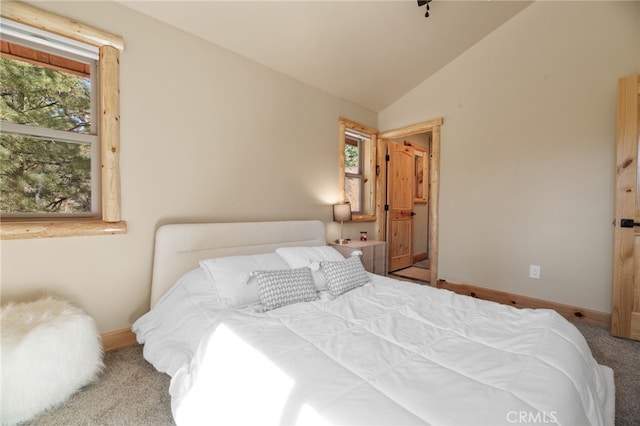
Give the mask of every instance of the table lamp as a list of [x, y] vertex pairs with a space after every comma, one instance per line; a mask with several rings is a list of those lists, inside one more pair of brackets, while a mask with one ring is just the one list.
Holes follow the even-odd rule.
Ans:
[[343, 238], [343, 229], [344, 221], [351, 221], [352, 217], [351, 206], [349, 202], [343, 202], [345, 203], [333, 204], [333, 220], [341, 223], [340, 239], [336, 241], [339, 244], [345, 244], [349, 241]]

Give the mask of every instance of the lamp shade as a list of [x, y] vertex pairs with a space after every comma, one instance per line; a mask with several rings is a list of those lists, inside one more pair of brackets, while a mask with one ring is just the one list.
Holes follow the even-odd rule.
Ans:
[[351, 221], [352, 219], [351, 206], [349, 202], [345, 203], [333, 204], [333, 220], [338, 222]]

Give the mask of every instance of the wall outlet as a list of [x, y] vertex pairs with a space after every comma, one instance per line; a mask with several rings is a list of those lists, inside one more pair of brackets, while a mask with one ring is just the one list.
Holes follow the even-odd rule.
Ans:
[[531, 278], [536, 279], [540, 279], [541, 270], [539, 265], [530, 265], [529, 276]]

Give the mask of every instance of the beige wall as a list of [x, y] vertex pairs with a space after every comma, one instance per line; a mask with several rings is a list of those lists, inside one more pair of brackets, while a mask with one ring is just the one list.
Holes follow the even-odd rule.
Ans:
[[[2, 241], [1, 246], [2, 302], [27, 300], [46, 293], [70, 299], [94, 316], [102, 333], [127, 327], [148, 309], [154, 233], [159, 224], [184, 221], [233, 221], [289, 219], [318, 219], [331, 222], [331, 204], [338, 200], [338, 116], [344, 116], [375, 128], [376, 118], [374, 113], [312, 88], [243, 58], [139, 14], [114, 2], [36, 2], [37, 6], [125, 37], [125, 50], [121, 58], [121, 140], [122, 213], [130, 228], [126, 235], [38, 240]], [[332, 222], [328, 227], [328, 238], [336, 238], [340, 230]]]
[[[148, 309], [154, 231], [159, 224], [183, 221], [226, 221], [317, 218], [328, 223], [328, 238], [336, 238], [340, 230], [331, 220], [330, 204], [338, 199], [338, 115], [384, 130], [443, 116], [440, 221], [440, 277], [607, 311], [609, 312], [612, 240], [615, 98], [615, 81], [619, 76], [640, 72], [639, 3], [573, 3], [537, 2], [376, 117], [374, 113], [314, 89], [111, 2], [37, 2], [38, 6], [125, 37], [126, 48], [121, 60], [122, 126], [122, 206], [129, 228], [128, 235], [1, 242], [1, 302], [25, 300], [46, 293], [71, 299], [96, 318], [101, 332], [126, 328]], [[345, 236], [357, 238], [361, 229], [374, 233], [372, 224], [345, 224]], [[542, 265], [542, 280], [536, 281], [527, 278], [529, 263]]]
[[[439, 276], [448, 280], [473, 284], [609, 312], [611, 296], [614, 181], [615, 107], [616, 82], [619, 77], [640, 72], [640, 2], [536, 2], [381, 113], [378, 119], [379, 129], [389, 129], [443, 116], [441, 163]], [[541, 265], [541, 280], [528, 279], [529, 264]]]

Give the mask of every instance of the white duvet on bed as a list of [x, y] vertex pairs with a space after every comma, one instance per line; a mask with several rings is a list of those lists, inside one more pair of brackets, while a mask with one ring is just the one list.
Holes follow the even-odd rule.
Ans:
[[256, 313], [250, 308], [220, 310], [210, 296], [206, 279], [191, 281], [190, 285], [177, 285], [148, 313], [132, 326], [144, 348], [144, 357], [159, 370], [172, 376], [170, 389], [174, 417], [178, 425], [205, 424], [215, 425], [320, 424], [386, 424], [489, 425], [512, 424], [613, 425], [613, 370], [596, 363], [580, 331], [553, 311], [520, 309], [457, 295], [448, 291], [371, 275], [372, 283], [355, 289], [333, 300], [298, 303], [264, 313]]

